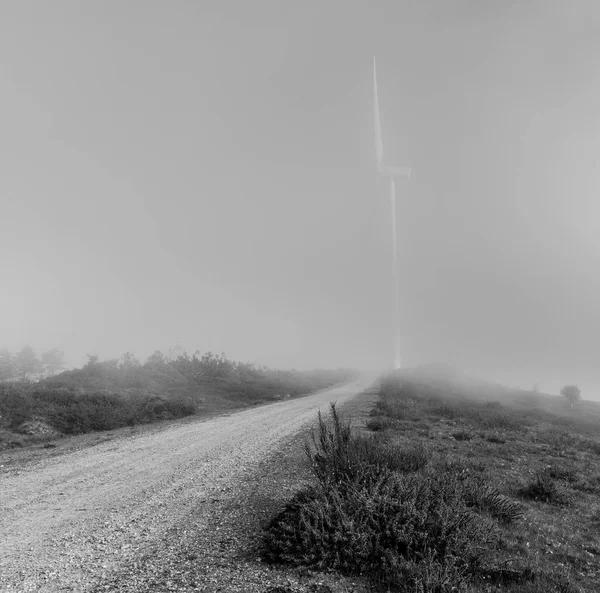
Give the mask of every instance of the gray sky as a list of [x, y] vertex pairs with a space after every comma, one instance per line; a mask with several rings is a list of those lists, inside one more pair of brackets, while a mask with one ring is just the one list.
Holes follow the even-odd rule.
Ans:
[[338, 366], [381, 367], [390, 360], [390, 224], [386, 192], [375, 186], [370, 62], [376, 54], [386, 160], [413, 162], [411, 181], [399, 184], [399, 233], [404, 361], [408, 364], [440, 360], [510, 384], [553, 390], [567, 382], [578, 382], [586, 397], [600, 392], [600, 199], [600, 115], [600, 6], [596, 1], [509, 0], [366, 1], [66, 1], [6, 0], [0, 3], [0, 240], [3, 286], [0, 295], [0, 347], [64, 348], [71, 363], [84, 362], [86, 352], [112, 357], [131, 349], [141, 356], [179, 341], [190, 351], [224, 351], [233, 358], [286, 367]]

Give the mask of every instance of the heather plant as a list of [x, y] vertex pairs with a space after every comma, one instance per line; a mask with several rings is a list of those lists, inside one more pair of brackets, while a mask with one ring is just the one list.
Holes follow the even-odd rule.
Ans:
[[330, 487], [312, 487], [299, 493], [271, 523], [267, 529], [265, 539], [265, 555], [269, 560], [323, 569], [330, 568], [344, 572], [368, 574], [377, 581], [411, 590], [427, 576], [431, 579], [435, 574], [455, 587], [465, 583], [478, 567], [483, 556], [495, 543], [498, 533], [494, 522], [471, 510], [466, 503], [464, 485], [455, 477], [428, 472], [404, 475], [395, 473], [390, 480], [383, 476], [367, 485], [354, 485], [350, 488]]
[[424, 468], [431, 458], [430, 452], [421, 445], [410, 448], [403, 448], [385, 441], [384, 439], [355, 434], [349, 422], [344, 422], [335, 405], [331, 403], [329, 423], [319, 411], [317, 430], [311, 433], [311, 439], [305, 443], [305, 452], [314, 475], [323, 487], [327, 487], [329, 483], [340, 484], [361, 484], [387, 477], [390, 472], [412, 472]]
[[[405, 448], [391, 444], [382, 438], [360, 436], [332, 405], [328, 421], [319, 413], [317, 429], [304, 447], [316, 484], [300, 491], [268, 525], [264, 538], [264, 555], [268, 560], [321, 569], [333, 569], [352, 574], [365, 574], [375, 581], [403, 591], [450, 591], [465, 584], [477, 570], [485, 553], [495, 545], [499, 532], [495, 517], [500, 517], [507, 522], [518, 519], [518, 509], [495, 492], [485, 490], [482, 483], [467, 479], [457, 466], [431, 466], [431, 453], [423, 444]], [[480, 495], [474, 497], [473, 488], [482, 489]]]
[[525, 485], [519, 489], [518, 493], [522, 498], [532, 500], [538, 502], [560, 505], [567, 505], [570, 501], [568, 494], [557, 478], [553, 476], [553, 472], [546, 469], [541, 471], [536, 472], [530, 481]]
[[366, 424], [366, 428], [371, 431], [375, 432], [384, 431], [393, 427], [396, 423], [394, 419], [384, 416], [376, 415], [369, 419]]

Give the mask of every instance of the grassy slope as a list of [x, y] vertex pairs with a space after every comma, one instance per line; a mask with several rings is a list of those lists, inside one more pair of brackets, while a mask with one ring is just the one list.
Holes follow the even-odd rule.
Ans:
[[[119, 428], [194, 415], [206, 416], [277, 400], [288, 394], [292, 397], [303, 395], [350, 378], [351, 373], [347, 371], [286, 372], [256, 369], [243, 365], [237, 366], [227, 361], [231, 368], [217, 376], [203, 377], [198, 359], [182, 359], [173, 363], [125, 368], [109, 363], [100, 363], [69, 371], [37, 383], [8, 384], [0, 385], [0, 449], [46, 441], [62, 434], [79, 434], [100, 430], [114, 430]], [[29, 436], [27, 431], [37, 431]]]
[[[579, 409], [570, 410], [563, 398], [519, 392], [479, 382], [450, 381], [436, 381], [415, 372], [400, 380], [414, 396], [415, 406], [411, 411], [403, 402], [398, 390], [391, 386], [383, 394], [374, 416], [392, 419], [389, 429], [390, 438], [400, 443], [420, 441], [433, 444], [434, 450], [465, 459], [503, 493], [521, 502], [525, 510], [523, 520], [505, 532], [501, 548], [496, 553], [495, 563], [523, 571], [528, 567], [538, 573], [567, 570], [587, 591], [600, 591], [600, 408], [595, 402], [581, 402]], [[476, 407], [471, 401], [477, 401], [481, 407]]]
[[[363, 466], [373, 460], [390, 468], [423, 486], [442, 475], [442, 481], [467, 478], [466, 499], [492, 490], [498, 495], [483, 501], [480, 521], [494, 520], [492, 527], [498, 530], [498, 539], [487, 548], [480, 565], [470, 577], [461, 580], [456, 572], [446, 584], [429, 570], [430, 583], [390, 583], [395, 590], [443, 593], [453, 590], [484, 592], [564, 593], [600, 590], [600, 405], [583, 401], [579, 409], [570, 410], [562, 398], [531, 394], [448, 374], [437, 374], [409, 371], [383, 381], [379, 399], [367, 424], [381, 453], [354, 453], [349, 457]], [[310, 494], [306, 500], [296, 499], [285, 514], [276, 515], [265, 538], [270, 557], [298, 565], [314, 563], [344, 565], [338, 553], [328, 556], [328, 542], [343, 541], [342, 553], [365, 538], [365, 526], [354, 535], [352, 525], [362, 525], [377, 504], [381, 506], [381, 488], [361, 485], [353, 473], [351, 490], [340, 489], [340, 477], [328, 484], [327, 474], [349, 465], [335, 458], [333, 448], [319, 450], [329, 461], [315, 460], [315, 483], [320, 482], [328, 496]], [[343, 514], [340, 522], [309, 524], [322, 504]], [[430, 453], [429, 462], [413, 456], [420, 445]], [[425, 573], [408, 565], [404, 572], [421, 580]], [[371, 559], [371, 569], [376, 580], [382, 576], [382, 567]], [[389, 526], [394, 512], [390, 505], [382, 525]], [[515, 514], [510, 521], [495, 521], [506, 511]], [[417, 472], [402, 461], [407, 450]], [[321, 547], [318, 557], [314, 555], [316, 536]], [[298, 506], [304, 505], [304, 513], [299, 524]], [[360, 503], [356, 503], [356, 488], [363, 493]], [[346, 563], [350, 567], [361, 560], [357, 557]], [[302, 557], [302, 536], [308, 546]], [[450, 501], [460, 512], [460, 501]], [[364, 493], [375, 497], [365, 503]], [[373, 525], [375, 514], [364, 525]], [[439, 526], [435, 519], [428, 529]], [[479, 483], [487, 485], [476, 493]], [[293, 524], [295, 530], [285, 532]]]

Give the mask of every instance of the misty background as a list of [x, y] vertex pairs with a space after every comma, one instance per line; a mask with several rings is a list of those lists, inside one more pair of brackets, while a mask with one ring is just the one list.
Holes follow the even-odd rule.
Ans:
[[600, 5], [593, 1], [304, 1], [176, 1], [32, 2], [17, 0], [0, 4], [0, 244], [3, 288], [0, 292], [0, 348], [64, 349], [69, 365], [81, 365], [90, 353], [109, 358], [130, 351], [141, 357], [179, 343], [189, 351], [225, 351], [230, 358], [278, 367], [330, 367], [383, 368], [391, 362], [391, 273], [389, 201], [383, 185], [377, 190], [372, 125], [372, 55], [377, 57], [380, 105], [387, 163], [412, 162], [411, 181], [397, 183], [403, 360], [408, 365], [439, 361], [512, 386], [555, 392], [566, 383], [578, 383], [585, 398], [600, 398], [599, 156], [600, 152]]

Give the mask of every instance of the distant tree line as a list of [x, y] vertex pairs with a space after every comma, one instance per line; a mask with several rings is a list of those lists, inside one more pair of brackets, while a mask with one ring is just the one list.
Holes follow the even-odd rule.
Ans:
[[280, 388], [288, 391], [305, 393], [312, 388], [321, 388], [326, 384], [333, 384], [350, 377], [353, 372], [346, 369], [305, 371], [272, 369], [266, 366], [229, 360], [224, 353], [216, 354], [210, 351], [202, 355], [197, 351], [191, 356], [182, 349], [169, 349], [168, 355], [157, 349], [143, 363], [132, 352], [127, 352], [120, 357], [100, 361], [98, 355], [87, 354], [88, 360], [80, 369], [74, 369], [66, 374], [61, 372], [65, 370], [64, 353], [57, 349], [44, 350], [39, 357], [31, 346], [26, 346], [19, 351], [14, 353], [7, 349], [0, 349], [0, 382], [7, 382], [41, 380], [52, 378], [61, 373], [60, 377], [67, 379], [72, 373], [82, 380], [86, 375], [109, 378], [121, 384], [124, 380], [128, 387], [136, 387], [135, 383], [143, 383], [147, 371], [164, 372], [170, 370], [176, 371], [194, 383], [208, 383], [225, 385], [246, 384], [247, 389], [254, 382], [260, 382], [263, 390], [267, 381], [272, 389]]
[[18, 352], [14, 353], [7, 349], [0, 349], [0, 382], [27, 380], [34, 378], [41, 378], [53, 376], [61, 371], [65, 368], [64, 353], [57, 349], [53, 349], [42, 352], [40, 358], [36, 353], [31, 346], [26, 346]]
[[353, 377], [355, 372], [347, 369], [301, 371], [295, 370], [280, 370], [257, 364], [232, 361], [223, 353], [208, 352], [202, 355], [197, 351], [191, 356], [185, 351], [175, 356], [156, 350], [142, 363], [132, 352], [126, 352], [122, 357], [100, 361], [97, 355], [88, 355], [88, 362], [79, 370], [69, 371], [56, 379], [68, 380], [67, 375], [87, 376], [112, 383], [124, 388], [146, 388], [150, 378], [182, 376], [193, 384], [204, 385], [209, 384], [233, 395], [251, 399], [270, 398], [287, 395], [293, 396], [307, 393], [330, 386]]

